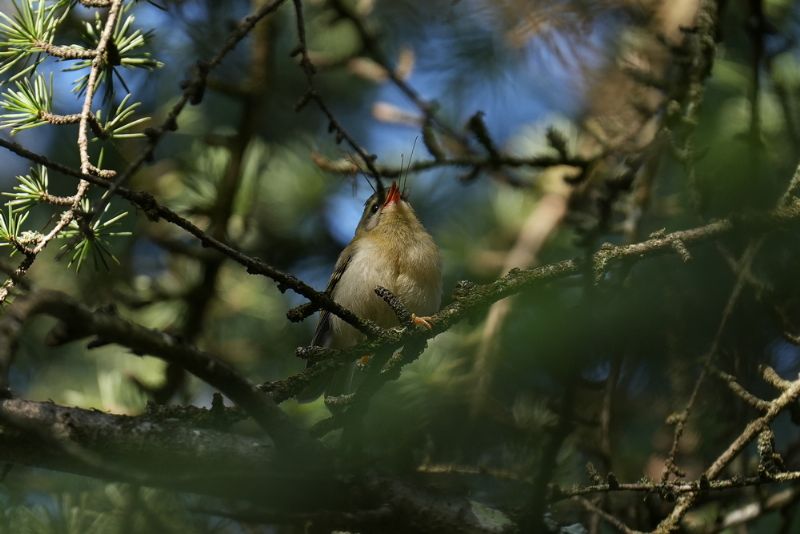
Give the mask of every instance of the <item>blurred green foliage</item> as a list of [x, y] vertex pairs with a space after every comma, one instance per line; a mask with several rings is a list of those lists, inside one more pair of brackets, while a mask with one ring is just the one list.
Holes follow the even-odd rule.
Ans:
[[[434, 339], [422, 356], [375, 396], [365, 420], [364, 453], [388, 472], [405, 472], [433, 464], [472, 465], [508, 469], [524, 480], [534, 476], [559, 416], [559, 403], [567, 384], [577, 379], [574, 423], [555, 459], [554, 483], [588, 483], [584, 467], [589, 460], [623, 480], [657, 479], [673, 433], [665, 418], [685, 405], [698, 372], [698, 358], [709, 351], [736, 278], [720, 249], [738, 257], [754, 237], [743, 231], [692, 250], [692, 262], [684, 263], [674, 254], [615, 269], [595, 288], [583, 276], [548, 284], [517, 296], [499, 338], [488, 401], [475, 410], [475, 361], [483, 326], [481, 314]], [[323, 289], [338, 254], [353, 231], [368, 189], [362, 178], [346, 178], [321, 171], [310, 158], [313, 150], [335, 159], [343, 156], [320, 113], [310, 107], [297, 114], [292, 108], [305, 89], [303, 74], [288, 55], [296, 41], [290, 9], [281, 9], [214, 71], [203, 104], [184, 110], [177, 130], [160, 144], [155, 162], [136, 175], [130, 186], [152, 192], [161, 202], [246, 251]], [[532, 19], [545, 2], [437, 1], [376, 2], [368, 20], [390, 58], [407, 46], [417, 57], [410, 83], [441, 106], [441, 117], [458, 128], [476, 110], [484, 110], [496, 142], [507, 152], [533, 156], [547, 150], [545, 129], [555, 123], [575, 147], [579, 134], [571, 124], [589, 108], [591, 77], [580, 73], [614, 63], [619, 37], [638, 23], [637, 12], [590, 1], [557, 2], [576, 18], [553, 18], [554, 31], [518, 29], [527, 8]], [[279, 379], [304, 368], [293, 352], [310, 341], [314, 319], [289, 324], [284, 312], [303, 300], [229, 261], [214, 265], [213, 254], [180, 231], [115, 201], [113, 213], [129, 212], [106, 245], [120, 263], [68, 271], [69, 256], [50, 246], [29, 273], [33, 285], [67, 291], [92, 306], [115, 305], [115, 312], [142, 325], [180, 335], [231, 363], [255, 383]], [[794, 1], [763, 2], [769, 26], [754, 88], [753, 41], [746, 30], [747, 10], [729, 6], [721, 23], [721, 39], [694, 135], [696, 185], [664, 142], [638, 233], [641, 238], [772, 205], [794, 171], [800, 155], [800, 57], [797, 46], [800, 11]], [[190, 499], [182, 495], [15, 466], [0, 487], [0, 528], [8, 532], [241, 532], [235, 523], [190, 513]], [[496, 278], [528, 215], [558, 184], [527, 168], [512, 172], [531, 187], [515, 189], [488, 173], [465, 185], [456, 179], [464, 171], [444, 168], [409, 177], [412, 204], [443, 250], [446, 300], [459, 279], [485, 282]], [[143, 413], [150, 389], [165, 381], [164, 363], [111, 346], [87, 350], [84, 342], [49, 348], [43, 342], [53, 322], [42, 318], [25, 327], [12, 372], [12, 387], [21, 397], [129, 414]], [[769, 288], [767, 296], [745, 289], [720, 336], [717, 361], [757, 394], [773, 397], [754, 370], [767, 363], [789, 378], [800, 370], [798, 349], [784, 340], [774, 312], [800, 313], [797, 279], [798, 233], [792, 228], [767, 235], [750, 271]], [[152, 50], [165, 67], [159, 71], [120, 74], [147, 115], [161, 118], [175, 102], [180, 78], [196, 58], [208, 58], [235, 21], [259, 1], [164, 0], [131, 4], [137, 26], [154, 29]], [[345, 60], [360, 51], [356, 32], [318, 1], [306, 4], [309, 48], [331, 67], [320, 69], [316, 87], [349, 131], [384, 163], [405, 162], [418, 131], [403, 125], [380, 123], [371, 114], [374, 102], [388, 102], [415, 111], [391, 85], [358, 78], [349, 71]], [[692, 476], [715, 457], [754, 415], [719, 383], [707, 381], [679, 456]], [[576, 209], [537, 255], [540, 263], [587, 255], [605, 241], [625, 242], [617, 224], [599, 225], [594, 211]], [[74, 126], [60, 126], [58, 132], [20, 131], [18, 140], [57, 161], [76, 162]], [[514, 509], [526, 505], [528, 496], [482, 476], [442, 484], [485, 501]], [[615, 505], [645, 529], [670, 505], [651, 495], [645, 506], [626, 495]], [[146, 141], [121, 139], [106, 145], [103, 166], [120, 170], [139, 153]], [[599, 421], [604, 381], [615, 373], [609, 456], [601, 449]], [[172, 401], [210, 407], [213, 390], [191, 377], [177, 389]], [[783, 417], [775, 428], [788, 465], [796, 465], [797, 427]], [[329, 415], [321, 399], [313, 404], [283, 403], [289, 414], [308, 425]], [[93, 12], [77, 7], [64, 22], [64, 36], [77, 35]], [[258, 68], [264, 70], [257, 105], [240, 94]], [[56, 107], [69, 111], [76, 103], [63, 97], [69, 81], [55, 73]], [[35, 207], [23, 229], [41, 229], [53, 212]], [[49, 175], [52, 194], [73, 194], [73, 180]], [[587, 519], [574, 508], [552, 510], [565, 524]], [[235, 183], [230, 211], [219, 221], [219, 199]], [[5, 191], [12, 191], [18, 163], [7, 158]], [[750, 531], [772, 532], [778, 519], [769, 516]], [[241, 138], [242, 123], [254, 120], [252, 134]], [[713, 503], [701, 512], [712, 518], [721, 505]], [[786, 523], [797, 528], [797, 513], [791, 512]], [[760, 119], [753, 128], [754, 94]], [[748, 502], [748, 493], [724, 505]], [[745, 458], [736, 469], [746, 472], [751, 466]], [[239, 172], [229, 180], [234, 159]]]

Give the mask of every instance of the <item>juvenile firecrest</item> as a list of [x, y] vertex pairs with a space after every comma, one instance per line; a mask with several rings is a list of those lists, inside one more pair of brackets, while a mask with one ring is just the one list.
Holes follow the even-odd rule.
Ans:
[[[412, 314], [413, 321], [419, 326], [431, 328], [429, 316], [439, 309], [442, 289], [440, 253], [437, 245], [420, 222], [408, 201], [404, 198], [396, 184], [392, 183], [388, 190], [380, 189], [367, 200], [353, 239], [340, 254], [326, 290], [336, 302], [361, 317], [372, 321], [385, 328], [398, 325], [398, 321], [394, 311], [373, 291], [379, 286], [389, 289]], [[363, 339], [363, 334], [328, 311], [322, 311], [311, 345], [341, 349], [355, 345]], [[313, 399], [325, 390], [329, 394], [344, 394], [350, 386], [353, 370], [339, 371], [336, 377], [325, 377], [325, 384], [313, 384], [300, 395], [301, 400]]]

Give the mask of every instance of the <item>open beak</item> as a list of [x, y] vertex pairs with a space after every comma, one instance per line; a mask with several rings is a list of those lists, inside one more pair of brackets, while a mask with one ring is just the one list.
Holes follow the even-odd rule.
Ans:
[[401, 200], [401, 195], [400, 191], [395, 182], [394, 181], [391, 185], [386, 197], [383, 207], [386, 207], [391, 204], [400, 200]]

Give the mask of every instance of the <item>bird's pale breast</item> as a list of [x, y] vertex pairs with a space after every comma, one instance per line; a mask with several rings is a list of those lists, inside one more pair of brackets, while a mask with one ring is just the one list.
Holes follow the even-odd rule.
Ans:
[[[399, 297], [408, 310], [419, 315], [429, 315], [437, 312], [441, 298], [441, 269], [438, 249], [430, 236], [424, 232], [412, 243], [389, 243], [375, 239], [365, 238], [359, 241], [345, 272], [336, 286], [333, 295], [334, 300], [362, 317], [372, 320], [382, 327], [391, 327], [397, 324], [396, 316], [388, 305], [373, 292], [377, 286], [384, 286]], [[333, 346], [341, 348], [353, 345], [359, 340], [360, 334], [337, 318], [333, 318], [331, 326], [333, 330]]]

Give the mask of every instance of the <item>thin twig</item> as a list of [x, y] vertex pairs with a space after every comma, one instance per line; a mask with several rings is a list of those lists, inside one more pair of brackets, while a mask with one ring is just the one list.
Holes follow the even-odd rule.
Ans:
[[114, 181], [98, 202], [93, 211], [94, 215], [101, 213], [119, 187], [127, 182], [146, 162], [151, 161], [158, 145], [164, 136], [169, 132], [177, 130], [177, 119], [187, 104], [199, 104], [202, 99], [210, 72], [221, 63], [226, 56], [246, 37], [259, 21], [276, 11], [286, 0], [275, 0], [242, 19], [236, 26], [218, 52], [209, 61], [198, 61], [193, 69], [191, 78], [182, 82], [183, 91], [179, 99], [170, 109], [161, 125], [147, 130], [148, 143], [145, 149]]
[[762, 476], [736, 477], [713, 480], [709, 480], [702, 477], [695, 480], [673, 480], [665, 483], [657, 482], [641, 482], [625, 483], [621, 482], [613, 484], [606, 483], [564, 488], [557, 486], [551, 486], [548, 502], [555, 503], [578, 496], [630, 492], [651, 494], [672, 497], [688, 493], [721, 491], [779, 483], [790, 483], [800, 480], [800, 471], [781, 471], [770, 474], [769, 479]]
[[575, 497], [573, 500], [578, 503], [588, 511], [597, 515], [619, 531], [625, 534], [638, 534], [640, 531], [633, 530], [617, 518], [604, 510], [598, 507], [589, 500], [579, 497]]
[[[779, 397], [770, 402], [770, 407], [764, 415], [750, 422], [743, 431], [713, 463], [703, 472], [703, 478], [708, 481], [715, 479], [732, 460], [751, 442], [764, 430], [769, 428], [770, 423], [785, 409], [800, 398], [800, 379], [796, 379]], [[677, 529], [682, 518], [695, 502], [701, 491], [699, 490], [681, 495], [670, 514], [656, 526], [655, 532], [666, 534]]]
[[88, 59], [94, 59], [97, 57], [98, 53], [96, 49], [89, 49], [73, 46], [63, 46], [55, 45], [45, 41], [37, 40], [33, 42], [32, 47], [43, 51], [51, 56], [61, 59], [67, 60]]
[[[121, 186], [117, 189], [116, 194], [142, 209], [151, 220], [162, 219], [179, 227], [199, 239], [202, 246], [213, 248], [246, 268], [249, 273], [263, 275], [274, 280], [282, 291], [290, 289], [307, 298], [321, 308], [329, 311], [366, 335], [373, 337], [382, 334], [382, 329], [370, 321], [365, 321], [335, 302], [323, 292], [319, 292], [292, 275], [279, 270], [259, 259], [245, 254], [202, 230], [190, 221], [158, 202], [151, 194], [128, 189]], [[107, 181], [90, 174], [85, 174], [33, 152], [16, 143], [0, 138], [0, 146], [5, 148], [25, 158], [66, 175], [75, 177], [106, 189], [111, 186]]]
[[[403, 168], [399, 167], [376, 165], [376, 169], [383, 177], [396, 178], [401, 176], [405, 173], [416, 173], [446, 167], [456, 167], [486, 169], [501, 167], [519, 168], [517, 167], [547, 168], [562, 165], [584, 168], [589, 164], [588, 160], [578, 157], [565, 157], [558, 155], [518, 156], [499, 153], [492, 157], [488, 157], [476, 155], [463, 155], [416, 161]], [[317, 166], [326, 171], [344, 175], [357, 175], [360, 171], [357, 165], [346, 161], [332, 161], [315, 153], [313, 160]]]
[[770, 403], [757, 397], [748, 391], [742, 386], [738, 382], [734, 376], [719, 369], [712, 365], [710, 368], [711, 373], [723, 381], [727, 385], [729, 389], [749, 405], [758, 410], [765, 411], [769, 409]]
[[675, 425], [672, 444], [665, 463], [665, 468], [662, 475], [662, 482], [666, 482], [671, 474], [678, 476], [683, 476], [682, 471], [677, 467], [676, 458], [681, 438], [686, 424], [697, 401], [702, 385], [710, 371], [712, 363], [717, 354], [721, 338], [745, 285], [746, 276], [755, 257], [763, 242], [763, 237], [748, 244], [738, 263], [737, 277], [724, 309], [715, 335], [708, 350], [703, 359], [703, 366], [695, 382], [688, 401], [683, 409], [671, 418]]
[[[294, 276], [278, 270], [259, 259], [249, 256], [222, 242], [213, 238], [186, 219], [157, 202], [150, 194], [120, 187], [116, 193], [139, 207], [152, 219], [163, 219], [183, 229], [200, 240], [201, 244], [219, 251], [246, 268], [250, 273], [264, 275], [276, 281], [281, 289], [291, 289], [333, 313], [372, 338], [341, 354], [342, 359], [350, 361], [384, 347], [396, 349], [412, 338], [429, 339], [448, 329], [467, 315], [505, 297], [547, 282], [582, 273], [582, 258], [569, 259], [532, 268], [514, 270], [492, 282], [484, 285], [462, 284], [457, 290], [454, 301], [435, 315], [432, 329], [423, 331], [394, 329], [385, 331], [368, 321], [364, 321], [336, 303], [329, 296], [315, 290]], [[689, 247], [727, 235], [737, 229], [755, 228], [762, 232], [800, 220], [800, 203], [795, 197], [788, 197], [784, 206], [765, 213], [741, 215], [736, 219], [724, 219], [690, 229], [673, 232], [628, 245], [605, 245], [591, 255], [595, 272], [605, 272], [615, 264], [626, 262], [635, 262], [657, 255], [675, 253], [672, 243], [677, 239]], [[79, 177], [102, 187], [109, 187], [107, 182], [54, 162], [19, 145], [0, 138], [0, 145], [23, 157], [70, 176]], [[323, 348], [320, 360], [340, 352]]]
[[[97, 43], [89, 72], [83, 104], [80, 114], [77, 143], [79, 152], [81, 175], [90, 174], [94, 168], [91, 163], [88, 148], [88, 132], [90, 125], [94, 118], [91, 111], [100, 72], [105, 68], [106, 56], [121, 9], [122, 0], [110, 0], [106, 21]], [[83, 199], [89, 188], [90, 182], [82, 178], [79, 182], [70, 207], [62, 213], [54, 227], [39, 239], [37, 244], [19, 265], [16, 271], [17, 278], [25, 275], [34, 262], [39, 253], [69, 225], [75, 218], [80, 208]], [[0, 304], [6, 299], [10, 290], [14, 285], [14, 278], [9, 278], [0, 288]]]
[[312, 100], [327, 118], [329, 122], [329, 130], [336, 132], [337, 140], [344, 140], [359, 156], [374, 178], [379, 188], [383, 187], [380, 178], [381, 174], [375, 164], [376, 156], [368, 153], [358, 144], [354, 138], [341, 124], [336, 118], [319, 93], [315, 88], [314, 77], [316, 70], [309, 56], [306, 41], [305, 26], [302, 0], [293, 0], [298, 40], [298, 45], [292, 55], [300, 55], [300, 65], [306, 77], [308, 87], [306, 92], [296, 106], [296, 110], [300, 109]]

